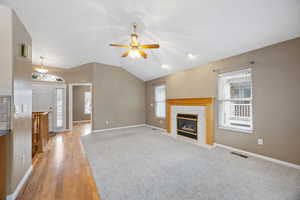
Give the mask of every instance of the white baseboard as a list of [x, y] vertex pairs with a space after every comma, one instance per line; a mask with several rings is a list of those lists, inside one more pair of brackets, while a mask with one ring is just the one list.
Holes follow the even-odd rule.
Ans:
[[147, 127], [152, 128], [160, 130], [164, 132], [166, 132], [166, 129], [165, 129], [155, 126], [147, 124], [144, 125]]
[[125, 126], [112, 128], [102, 129], [97, 130], [93, 130], [92, 133], [101, 132], [109, 131], [114, 130], [124, 129], [128, 128], [132, 128], [146, 126], [145, 124], [139, 124], [137, 125]]
[[32, 164], [25, 174], [19, 183], [15, 191], [11, 194], [6, 197], [6, 200], [15, 200], [18, 196], [19, 193], [23, 187], [26, 183], [33, 169], [33, 168]]
[[91, 122], [91, 120], [81, 120], [77, 121], [73, 121], [73, 123], [80, 123]]
[[283, 161], [269, 157], [254, 153], [246, 151], [232, 147], [226, 145], [215, 143], [215, 146], [227, 149], [233, 151], [235, 151], [255, 157], [269, 161], [279, 164], [289, 167], [296, 168], [296, 169], [300, 169], [300, 165], [295, 164], [288, 162]]

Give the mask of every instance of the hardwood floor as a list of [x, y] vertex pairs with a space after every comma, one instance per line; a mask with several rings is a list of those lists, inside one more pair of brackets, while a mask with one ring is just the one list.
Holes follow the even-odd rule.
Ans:
[[85, 155], [83, 147], [80, 140], [80, 137], [90, 133], [91, 128], [90, 124], [81, 124], [73, 127], [74, 131], [57, 134], [57, 136], [51, 138], [49, 142], [49, 152], [39, 155], [34, 164], [34, 168], [30, 178], [17, 199], [20, 200], [70, 200], [68, 199], [77, 200], [100, 200], [92, 175], [89, 164]]

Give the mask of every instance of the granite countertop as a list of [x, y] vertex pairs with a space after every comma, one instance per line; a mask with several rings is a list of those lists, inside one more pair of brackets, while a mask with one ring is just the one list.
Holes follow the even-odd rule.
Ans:
[[10, 130], [0, 130], [0, 136], [2, 136], [6, 135], [10, 133]]

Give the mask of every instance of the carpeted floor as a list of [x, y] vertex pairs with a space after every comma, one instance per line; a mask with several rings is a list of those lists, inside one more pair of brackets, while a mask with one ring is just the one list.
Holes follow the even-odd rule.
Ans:
[[211, 150], [194, 145], [165, 135], [159, 134], [160, 131], [145, 127], [134, 128], [103, 132], [91, 134], [82, 138], [86, 153], [89, 160], [96, 183], [102, 200], [300, 200], [300, 170], [294, 169], [256, 158], [250, 157], [247, 159], [232, 155], [229, 151], [221, 148], [215, 148]]

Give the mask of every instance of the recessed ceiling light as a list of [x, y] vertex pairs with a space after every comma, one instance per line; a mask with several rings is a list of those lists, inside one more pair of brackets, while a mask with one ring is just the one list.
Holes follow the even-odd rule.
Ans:
[[169, 69], [170, 67], [170, 66], [166, 64], [162, 64], [161, 67], [164, 69]]
[[194, 59], [195, 57], [195, 55], [194, 55], [190, 53], [187, 55], [189, 59]]

